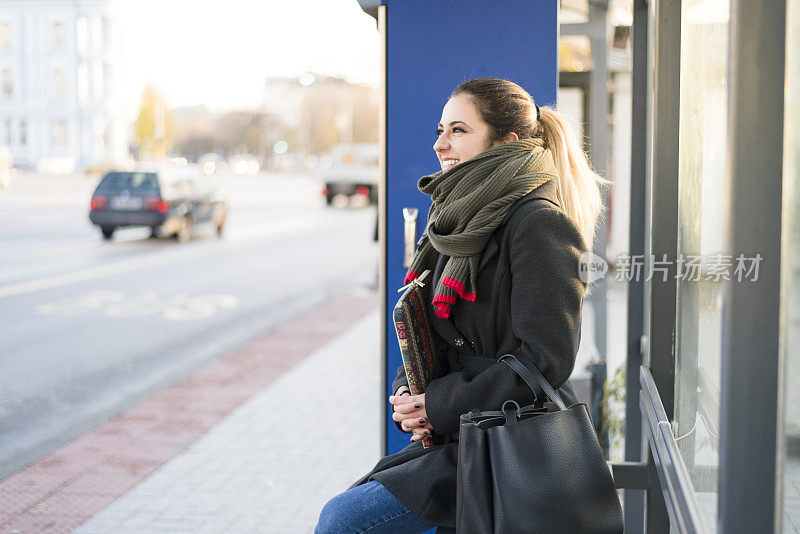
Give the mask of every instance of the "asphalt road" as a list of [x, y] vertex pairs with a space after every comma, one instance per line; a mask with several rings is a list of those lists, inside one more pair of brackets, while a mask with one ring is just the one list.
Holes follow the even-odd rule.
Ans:
[[220, 239], [209, 229], [200, 229], [187, 244], [168, 239], [148, 239], [148, 229], [118, 230], [112, 242], [102, 242], [98, 230], [87, 221], [88, 199], [98, 179], [84, 176], [64, 177], [19, 175], [9, 189], [0, 189], [0, 479], [197, 368], [336, 293], [377, 283], [377, 244], [373, 242], [375, 209], [327, 209], [320, 197], [320, 184], [310, 177], [279, 175], [216, 178], [230, 200], [231, 209], [225, 236]]

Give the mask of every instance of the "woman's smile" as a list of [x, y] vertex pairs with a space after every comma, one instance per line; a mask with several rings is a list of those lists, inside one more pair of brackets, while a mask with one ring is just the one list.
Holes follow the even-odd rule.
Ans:
[[441, 162], [442, 170], [448, 170], [458, 164], [460, 160], [452, 158], [444, 157], [446, 158], [442, 158]]

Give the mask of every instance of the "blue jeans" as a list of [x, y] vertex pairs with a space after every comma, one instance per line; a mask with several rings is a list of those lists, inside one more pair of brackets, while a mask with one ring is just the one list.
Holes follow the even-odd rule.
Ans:
[[323, 508], [314, 534], [348, 533], [359, 534], [365, 533], [374, 534], [394, 534], [398, 533], [419, 534], [426, 532], [434, 527], [414, 514], [383, 486], [375, 480], [350, 489], [332, 498]]

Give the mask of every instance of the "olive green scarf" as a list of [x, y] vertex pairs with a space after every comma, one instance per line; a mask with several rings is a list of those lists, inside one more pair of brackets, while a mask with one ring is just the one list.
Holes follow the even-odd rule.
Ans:
[[546, 148], [539, 137], [497, 145], [469, 160], [447, 170], [423, 177], [419, 180], [418, 187], [420, 191], [431, 196], [432, 203], [428, 215], [427, 225], [404, 281], [406, 285], [427, 269], [434, 270], [440, 253], [450, 257], [434, 290], [433, 303], [437, 317], [447, 318], [458, 297], [471, 301], [476, 301], [476, 278], [480, 256], [492, 234], [500, 224], [514, 202], [551, 179], [558, 177], [550, 150]]

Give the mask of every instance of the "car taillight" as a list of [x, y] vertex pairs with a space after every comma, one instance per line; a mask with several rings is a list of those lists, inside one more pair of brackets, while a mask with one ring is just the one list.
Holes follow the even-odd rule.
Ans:
[[145, 199], [145, 210], [150, 211], [156, 211], [160, 213], [165, 213], [169, 208], [169, 203], [163, 200], [159, 197], [149, 197]]
[[362, 196], [368, 196], [370, 191], [368, 187], [363, 185], [362, 185], [358, 187], [357, 186], [356, 193], [357, 195]]
[[104, 210], [108, 208], [108, 197], [104, 195], [96, 195], [91, 198], [90, 209], [91, 211], [100, 210]]
[[323, 187], [322, 192], [322, 196], [327, 196], [328, 192], [328, 188], [327, 187]]

